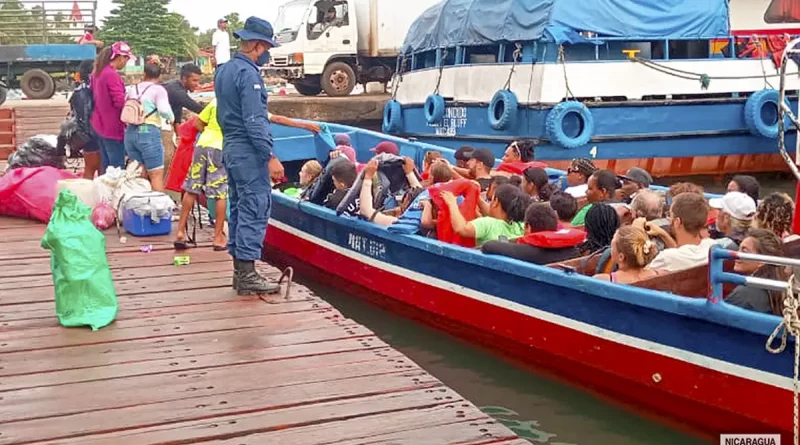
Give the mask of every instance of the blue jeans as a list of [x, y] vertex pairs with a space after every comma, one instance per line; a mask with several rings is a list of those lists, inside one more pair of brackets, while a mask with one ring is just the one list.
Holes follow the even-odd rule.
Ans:
[[97, 136], [98, 142], [100, 146], [102, 168], [100, 174], [104, 174], [107, 168], [112, 166], [121, 168], [125, 168], [125, 149], [123, 141], [118, 141]]
[[137, 126], [129, 125], [126, 130], [124, 144], [125, 150], [129, 158], [137, 161], [144, 166], [147, 171], [151, 171], [164, 167], [164, 150], [160, 128], [149, 124]]
[[267, 225], [271, 208], [271, 190], [269, 174], [266, 162], [263, 158], [252, 151], [248, 142], [240, 146], [227, 145], [223, 152], [225, 167], [228, 174], [229, 210], [229, 233], [228, 252], [237, 260], [250, 261], [261, 260], [263, 244], [267, 229]]

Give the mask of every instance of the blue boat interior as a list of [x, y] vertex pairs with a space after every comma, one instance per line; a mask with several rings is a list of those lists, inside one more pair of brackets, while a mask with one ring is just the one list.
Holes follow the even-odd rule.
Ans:
[[[576, 272], [574, 267], [540, 266], [505, 257], [485, 255], [478, 250], [466, 248], [415, 235], [401, 235], [388, 232], [385, 228], [366, 221], [337, 215], [334, 211], [306, 202], [302, 202], [276, 191], [273, 195], [275, 204], [292, 208], [328, 224], [343, 227], [350, 231], [401, 245], [419, 252], [432, 253], [451, 260], [464, 262], [492, 274], [506, 274], [527, 280], [534, 280], [562, 288], [588, 293], [600, 298], [688, 318], [702, 320], [768, 337], [782, 320], [777, 316], [753, 312], [721, 302], [715, 302], [700, 295], [689, 297], [673, 294], [665, 291], [600, 281]], [[275, 153], [284, 163], [291, 180], [296, 180], [299, 169], [306, 160], [315, 159], [324, 164], [332, 147], [329, 138], [316, 136], [304, 130], [274, 125]], [[325, 124], [331, 133], [347, 133], [350, 137], [359, 162], [367, 162], [372, 156], [370, 149], [382, 141], [391, 141], [398, 145], [401, 155], [410, 157], [420, 166], [426, 151], [437, 150], [454, 163], [453, 150], [370, 131], [336, 124]], [[565, 172], [553, 169], [547, 169], [551, 179], [558, 182], [564, 178]], [[654, 189], [664, 190], [655, 185]]]

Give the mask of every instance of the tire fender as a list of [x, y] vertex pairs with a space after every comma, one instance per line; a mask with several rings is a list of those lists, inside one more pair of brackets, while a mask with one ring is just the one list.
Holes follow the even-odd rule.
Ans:
[[504, 130], [513, 126], [516, 120], [518, 112], [518, 100], [516, 95], [510, 90], [503, 89], [496, 92], [491, 101], [488, 108], [488, 118], [490, 126], [496, 130]]
[[428, 124], [437, 124], [441, 122], [445, 111], [445, 101], [443, 97], [437, 94], [432, 94], [427, 97], [424, 105], [425, 109], [425, 117]]
[[[589, 143], [594, 133], [595, 126], [592, 113], [583, 103], [576, 101], [566, 101], [558, 104], [548, 113], [546, 120], [546, 132], [549, 139], [554, 143], [564, 148], [570, 149], [580, 147]], [[576, 115], [580, 120], [581, 126], [581, 130], [579, 134], [575, 136], [568, 136], [564, 131], [563, 125], [565, 118], [572, 114]]]
[[[774, 122], [767, 122], [762, 114], [762, 112], [766, 106], [770, 106], [775, 107], [777, 113], [778, 102], [779, 98], [779, 91], [772, 89], [764, 89], [755, 92], [748, 97], [744, 107], [744, 119], [746, 127], [751, 134], [771, 139], [777, 139], [778, 135], [778, 123], [776, 118]], [[784, 130], [790, 129], [791, 124], [790, 119], [784, 115]], [[784, 98], [786, 105], [790, 105], [788, 99]]]
[[398, 133], [402, 128], [402, 109], [400, 103], [393, 99], [386, 102], [384, 109], [383, 116], [382, 129], [384, 133], [390, 133], [388, 134]]

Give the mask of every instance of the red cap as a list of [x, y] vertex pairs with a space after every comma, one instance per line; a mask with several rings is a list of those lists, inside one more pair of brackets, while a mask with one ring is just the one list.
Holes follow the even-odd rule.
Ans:
[[377, 154], [388, 153], [388, 154], [399, 155], [399, 150], [398, 146], [394, 143], [389, 141], [382, 141], [369, 151]]

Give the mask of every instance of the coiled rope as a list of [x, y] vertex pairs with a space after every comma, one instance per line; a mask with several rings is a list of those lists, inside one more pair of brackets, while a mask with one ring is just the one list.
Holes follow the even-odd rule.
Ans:
[[[800, 392], [800, 386], [798, 381], [800, 374], [800, 315], [797, 314], [800, 307], [800, 301], [794, 292], [794, 274], [789, 279], [785, 297], [783, 303], [783, 308], [782, 313], [783, 319], [766, 341], [766, 350], [773, 354], [778, 354], [783, 352], [786, 348], [789, 334], [793, 335], [795, 344], [794, 359], [793, 394], [793, 423], [794, 445], [800, 445], [800, 437], [798, 417], [799, 405], [798, 395]], [[780, 333], [781, 341], [778, 347], [771, 346]]]

